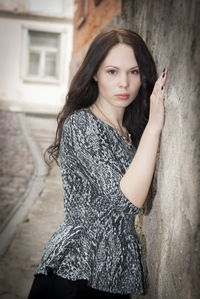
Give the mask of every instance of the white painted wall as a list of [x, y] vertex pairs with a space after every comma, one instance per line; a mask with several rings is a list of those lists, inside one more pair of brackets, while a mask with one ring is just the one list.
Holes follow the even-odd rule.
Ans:
[[60, 15], [60, 16], [64, 15], [65, 17], [72, 18], [73, 16], [73, 9], [74, 11], [73, 2], [75, 1], [71, 0], [41, 0], [29, 0], [28, 7], [29, 10], [36, 13], [45, 13], [45, 15], [54, 15], [52, 16]]
[[74, 7], [74, 0], [0, 0], [0, 11], [11, 11], [15, 13], [24, 13], [28, 12], [37, 15], [53, 16], [53, 17], [57, 16], [62, 17], [71, 18], [73, 17]]

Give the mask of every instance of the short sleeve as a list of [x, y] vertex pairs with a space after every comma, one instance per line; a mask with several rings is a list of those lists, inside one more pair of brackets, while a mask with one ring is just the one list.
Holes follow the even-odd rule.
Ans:
[[106, 198], [112, 207], [118, 210], [128, 212], [135, 214], [139, 213], [142, 209], [133, 205], [124, 195], [121, 190], [120, 185], [121, 178], [124, 174], [119, 166], [119, 161], [116, 160], [116, 157], [110, 148], [109, 143], [105, 135], [91, 119], [83, 113], [75, 113], [66, 120], [63, 127], [60, 157], [61, 161], [61, 171], [65, 172], [65, 170], [67, 163], [65, 160], [68, 155], [73, 156], [72, 161], [77, 161], [70, 167], [79, 167], [90, 182], [96, 189], [98, 194]]

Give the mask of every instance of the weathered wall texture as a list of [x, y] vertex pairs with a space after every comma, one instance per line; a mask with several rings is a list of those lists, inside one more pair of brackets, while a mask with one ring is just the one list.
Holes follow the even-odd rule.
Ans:
[[79, 52], [99, 31], [102, 27], [108, 25], [115, 16], [121, 12], [121, 0], [105, 0], [101, 1], [98, 5], [95, 5], [94, 1], [81, 1], [75, 0], [74, 26], [73, 54]]
[[199, 21], [200, 11], [200, 1], [174, 0], [175, 1], [155, 0], [144, 1], [138, 0], [127, 0], [122, 2], [122, 25], [139, 33], [148, 44], [156, 61], [159, 74], [165, 66], [169, 69], [166, 91], [166, 120], [162, 135], [160, 148], [153, 185], [153, 194], [146, 204], [145, 214], [140, 217], [142, 228], [147, 263], [149, 288], [145, 298], [152, 299], [195, 299], [200, 298], [200, 279], [199, 236], [200, 216], [199, 212], [200, 186], [199, 176], [200, 168], [200, 81], [200, 25]]

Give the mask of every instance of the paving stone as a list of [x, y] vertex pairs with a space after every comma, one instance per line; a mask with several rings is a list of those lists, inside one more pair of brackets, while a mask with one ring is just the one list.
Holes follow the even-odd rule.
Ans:
[[29, 181], [30, 181], [34, 171], [34, 165], [32, 156], [29, 148], [26, 142], [19, 120], [18, 113], [4, 110], [0, 111], [0, 232], [2, 227], [2, 226], [6, 219], [15, 208], [16, 206], [23, 197], [24, 193], [28, 187]]
[[[26, 299], [32, 283], [35, 271], [40, 261], [44, 247], [48, 239], [55, 231], [63, 221], [64, 217], [62, 194], [62, 186], [59, 167], [55, 164], [49, 171], [48, 175], [45, 179], [45, 182], [43, 190], [35, 201], [31, 209], [18, 226], [16, 233], [7, 250], [0, 260], [0, 298], [5, 299]], [[38, 136], [40, 136], [41, 142], [40, 144], [42, 153], [51, 142], [55, 133], [56, 123], [55, 119], [44, 119], [36, 117], [27, 117], [27, 121], [32, 133], [34, 128], [34, 137], [38, 142]], [[40, 126], [47, 128], [44, 132], [45, 136], [44, 135], [45, 142], [41, 137]]]

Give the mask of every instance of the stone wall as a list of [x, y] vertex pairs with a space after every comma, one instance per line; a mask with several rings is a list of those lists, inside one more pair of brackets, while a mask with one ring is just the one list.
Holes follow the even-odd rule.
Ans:
[[175, 1], [155, 0], [144, 1], [138, 0], [123, 0], [122, 5], [122, 25], [139, 33], [147, 43], [155, 59], [159, 74], [165, 66], [169, 69], [166, 87], [166, 118], [161, 140], [160, 151], [158, 157], [151, 196], [146, 203], [144, 215], [140, 216], [140, 224], [148, 272], [148, 291], [144, 297], [150, 299], [195, 299], [200, 298], [199, 277], [200, 273], [199, 242], [199, 218], [200, 179], [199, 181], [200, 165], [199, 159], [200, 155], [200, 85], [199, 81], [200, 75], [200, 33], [200, 24], [198, 19], [200, 15], [200, 1], [174, 0]]

